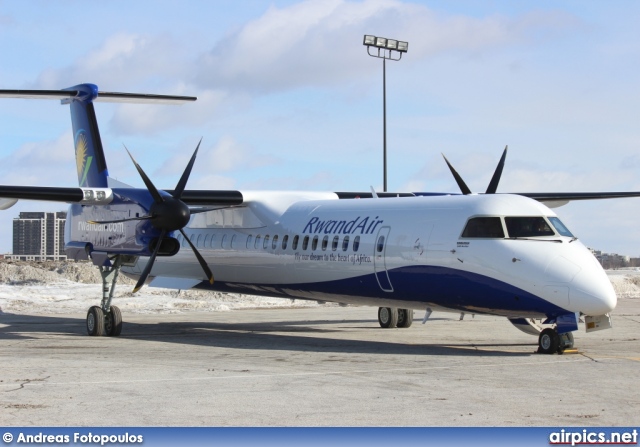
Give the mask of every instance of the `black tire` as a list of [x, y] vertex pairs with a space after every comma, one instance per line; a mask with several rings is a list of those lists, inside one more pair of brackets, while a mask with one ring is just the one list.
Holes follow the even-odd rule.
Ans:
[[397, 328], [408, 328], [412, 325], [414, 312], [413, 309], [398, 309], [398, 315]]
[[539, 336], [539, 340], [538, 353], [547, 354], [553, 354], [559, 352], [560, 346], [560, 338], [556, 330], [551, 328], [546, 328], [541, 332]]
[[102, 309], [98, 306], [92, 306], [88, 311], [86, 320], [87, 332], [89, 336], [102, 336], [104, 332], [104, 314]]
[[379, 323], [382, 328], [393, 328], [397, 326], [398, 318], [398, 308], [386, 308], [380, 307], [378, 311], [378, 319]]
[[110, 311], [105, 317], [105, 331], [107, 336], [120, 336], [122, 329], [122, 319], [121, 312], [119, 308], [115, 306], [111, 306]]

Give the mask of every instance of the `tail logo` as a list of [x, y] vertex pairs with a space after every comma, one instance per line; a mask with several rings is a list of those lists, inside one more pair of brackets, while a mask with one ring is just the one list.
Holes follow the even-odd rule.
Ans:
[[81, 186], [85, 185], [87, 177], [93, 158], [92, 156], [88, 156], [88, 145], [86, 136], [84, 130], [80, 129], [76, 134], [75, 142], [76, 156], [76, 162], [78, 173], [79, 185]]

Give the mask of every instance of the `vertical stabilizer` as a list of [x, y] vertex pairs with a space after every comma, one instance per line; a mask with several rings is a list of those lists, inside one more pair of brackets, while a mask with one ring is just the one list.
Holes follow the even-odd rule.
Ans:
[[97, 187], [104, 188], [108, 187], [107, 179], [108, 172], [96, 117], [93, 102], [98, 97], [98, 86], [91, 84], [81, 84], [64, 90], [77, 92], [76, 96], [63, 99], [62, 102], [70, 105], [78, 180], [80, 187]]
[[108, 188], [108, 170], [99, 131], [93, 103], [95, 101], [158, 104], [181, 104], [187, 102], [195, 101], [197, 97], [183, 96], [128, 93], [98, 91], [98, 87], [93, 84], [86, 83], [60, 90], [12, 90], [0, 89], [0, 98], [45, 99], [60, 99], [61, 103], [70, 105], [79, 187]]

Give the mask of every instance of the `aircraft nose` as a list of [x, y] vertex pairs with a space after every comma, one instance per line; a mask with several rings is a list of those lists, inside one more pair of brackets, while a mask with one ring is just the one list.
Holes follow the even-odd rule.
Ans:
[[592, 268], [582, 269], [574, 278], [571, 285], [570, 299], [572, 306], [576, 308], [584, 314], [593, 316], [602, 315], [610, 312], [616, 307], [617, 301], [617, 297], [610, 280], [602, 269], [598, 263], [597, 268]]

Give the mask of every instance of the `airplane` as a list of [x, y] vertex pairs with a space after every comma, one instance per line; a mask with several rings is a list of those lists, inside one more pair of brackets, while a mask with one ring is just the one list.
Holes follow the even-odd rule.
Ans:
[[538, 337], [538, 353], [561, 354], [574, 346], [573, 333], [584, 319], [586, 332], [612, 328], [610, 313], [618, 303], [614, 289], [596, 258], [550, 209], [577, 200], [640, 197], [640, 192], [580, 193], [496, 193], [507, 153], [506, 147], [485, 193], [475, 195], [445, 157], [461, 193], [424, 192], [404, 193], [342, 192], [203, 190], [185, 189], [201, 143], [199, 143], [174, 189], [158, 189], [129, 152], [130, 157], [146, 187], [138, 189], [110, 178], [93, 103], [100, 101], [181, 104], [196, 101], [196, 97], [102, 92], [93, 84], [82, 84], [60, 90], [0, 90], [0, 98], [57, 99], [70, 107], [79, 187], [0, 186], [0, 209], [6, 209], [21, 199], [69, 203], [65, 232], [65, 252], [70, 260], [90, 260], [100, 271], [104, 288], [101, 303], [87, 310], [86, 329], [90, 336], [120, 336], [123, 325], [121, 311], [112, 302], [119, 273], [137, 279], [134, 292], [146, 285], [182, 289], [197, 289], [378, 307], [378, 323], [383, 328], [407, 328], [412, 325], [414, 310], [426, 311], [423, 324], [434, 311], [504, 316], [521, 331]]

